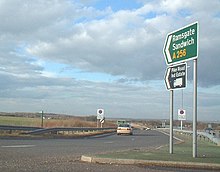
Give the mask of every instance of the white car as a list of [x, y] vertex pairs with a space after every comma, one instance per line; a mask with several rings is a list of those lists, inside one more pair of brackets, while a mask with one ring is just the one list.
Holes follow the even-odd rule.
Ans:
[[119, 124], [117, 130], [117, 135], [124, 134], [126, 134], [133, 135], [133, 131], [131, 125], [129, 124]]

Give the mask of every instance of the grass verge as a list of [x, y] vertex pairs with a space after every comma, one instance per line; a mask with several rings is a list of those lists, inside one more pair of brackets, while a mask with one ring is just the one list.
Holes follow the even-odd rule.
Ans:
[[173, 154], [169, 154], [169, 147], [168, 145], [160, 148], [161, 149], [145, 150], [134, 150], [118, 152], [114, 152], [105, 154], [101, 154], [95, 156], [97, 157], [102, 158], [127, 159], [144, 160], [148, 160], [165, 161], [188, 162], [212, 163], [219, 164], [220, 164], [220, 147], [215, 145], [212, 143], [206, 141], [200, 140], [198, 140], [198, 157], [193, 159], [192, 154], [192, 139], [193, 138], [185, 136], [180, 135], [176, 136], [184, 140], [185, 142], [178, 144], [174, 145], [174, 152]]

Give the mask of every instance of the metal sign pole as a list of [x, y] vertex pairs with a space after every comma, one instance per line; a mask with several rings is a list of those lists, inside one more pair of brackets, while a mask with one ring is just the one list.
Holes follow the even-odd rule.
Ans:
[[194, 88], [193, 103], [193, 157], [196, 158], [197, 156], [197, 59], [195, 59], [194, 62]]
[[41, 111], [41, 126], [43, 129], [43, 123], [44, 113], [45, 112]]
[[[182, 110], [183, 108], [183, 88], [182, 90]], [[181, 118], [181, 130], [183, 130], [183, 122]], [[187, 72], [187, 68], [186, 66], [186, 70]]]
[[170, 154], [173, 154], [173, 108], [174, 110], [173, 105], [173, 101], [174, 103], [173, 98], [174, 98], [173, 94], [173, 90], [170, 90]]
[[[165, 76], [165, 80], [166, 86], [168, 90], [172, 90], [170, 92], [170, 153], [174, 152], [173, 151], [173, 93], [172, 89], [184, 88], [187, 82], [185, 74], [186, 74], [187, 70], [186, 71], [187, 65], [185, 68], [185, 73], [182, 69], [183, 68], [179, 66], [177, 67], [172, 65], [177, 64], [183, 62], [189, 61], [194, 59], [194, 79], [193, 112], [193, 157], [197, 157], [197, 68], [198, 46], [198, 40], [199, 36], [198, 33], [199, 27], [198, 22], [196, 22], [191, 24], [172, 32], [167, 35], [163, 51], [164, 55], [167, 65], [172, 67], [167, 68]], [[182, 44], [184, 44], [184, 47], [182, 47]], [[181, 69], [181, 71], [178, 71], [178, 69]], [[181, 54], [180, 56], [180, 52], [182, 52]], [[181, 76], [179, 76], [180, 73]], [[177, 76], [178, 73], [178, 77]]]
[[183, 123], [181, 119], [181, 130], [183, 130]]

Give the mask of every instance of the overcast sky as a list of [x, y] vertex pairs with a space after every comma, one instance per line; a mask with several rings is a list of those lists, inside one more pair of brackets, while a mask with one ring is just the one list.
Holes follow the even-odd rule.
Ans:
[[[194, 22], [199, 21], [199, 46], [198, 69], [198, 120], [220, 120], [220, 50], [219, 46], [220, 40], [220, 0], [136, 0], [25, 0], [0, 0], [0, 112], [37, 112], [41, 111], [75, 115], [95, 115], [98, 108], [104, 108], [106, 118], [124, 118], [169, 119], [169, 93], [166, 89], [164, 82], [165, 71], [167, 66], [163, 54], [163, 46], [168, 33]], [[177, 116], [177, 109], [183, 107], [186, 111], [187, 119], [192, 120], [193, 89], [192, 80], [193, 63], [188, 61], [188, 83], [182, 94], [181, 90], [175, 91], [175, 110], [175, 120]]]

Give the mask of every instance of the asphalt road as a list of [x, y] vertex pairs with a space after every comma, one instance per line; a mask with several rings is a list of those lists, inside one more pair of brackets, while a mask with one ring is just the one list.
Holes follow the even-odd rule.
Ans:
[[144, 167], [142, 166], [125, 165], [97, 164], [84, 163], [80, 161], [80, 156], [84, 154], [88, 155], [98, 153], [115, 151], [131, 149], [139, 149], [143, 148], [146, 149], [154, 147], [158, 147], [165, 144], [168, 144], [169, 140], [168, 136], [162, 134], [156, 131], [146, 131], [136, 130], [133, 136], [117, 136], [116, 134], [112, 135], [95, 137], [91, 137], [74, 139], [24, 139], [0, 139], [0, 171], [8, 172], [15, 171], [23, 171], [52, 172], [71, 171], [82, 172], [89, 171], [100, 172], [98, 171], [108, 172], [121, 171], [119, 172], [127, 171], [125, 172], [134, 171], [140, 172], [145, 171], [150, 171], [154, 172], [159, 171], [164, 171], [164, 169]]

